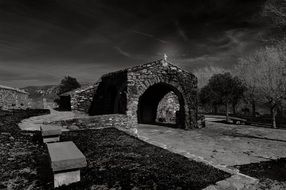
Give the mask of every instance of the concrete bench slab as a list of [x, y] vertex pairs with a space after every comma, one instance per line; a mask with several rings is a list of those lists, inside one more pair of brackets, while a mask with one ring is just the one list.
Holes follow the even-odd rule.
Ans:
[[79, 168], [86, 167], [87, 164], [85, 156], [83, 154], [76, 146], [72, 141], [69, 141], [65, 142], [51, 143], [47, 144], [48, 149], [51, 160], [51, 165], [54, 172], [66, 170], [76, 169]]
[[60, 140], [60, 136], [62, 132], [61, 127], [57, 126], [49, 125], [45, 125], [41, 126], [41, 131], [43, 139], [44, 144], [45, 143], [54, 142], [58, 142]]
[[71, 140], [66, 142], [48, 143], [47, 145], [51, 163], [51, 167], [53, 171], [54, 175], [54, 187], [58, 187], [62, 185], [67, 185], [76, 182], [80, 181], [80, 168], [86, 167], [87, 164], [85, 156], [82, 153]]

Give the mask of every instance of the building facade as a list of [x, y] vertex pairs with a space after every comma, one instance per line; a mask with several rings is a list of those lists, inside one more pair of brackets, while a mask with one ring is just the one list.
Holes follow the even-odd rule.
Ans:
[[176, 125], [180, 128], [186, 129], [197, 128], [197, 113], [198, 109], [197, 96], [197, 78], [192, 74], [164, 60], [159, 60], [153, 62], [114, 72], [103, 75], [100, 79], [94, 86], [84, 90], [78, 90], [73, 94], [71, 96], [71, 109], [74, 110], [87, 112], [90, 115], [122, 114], [126, 116], [130, 127], [134, 127], [137, 123], [152, 124], [156, 122], [157, 108], [160, 101], [164, 96], [170, 92], [173, 92], [178, 98], [180, 109], [176, 111]]
[[29, 105], [28, 93], [22, 90], [10, 87], [0, 85], [0, 110], [4, 110], [19, 109], [27, 109]]

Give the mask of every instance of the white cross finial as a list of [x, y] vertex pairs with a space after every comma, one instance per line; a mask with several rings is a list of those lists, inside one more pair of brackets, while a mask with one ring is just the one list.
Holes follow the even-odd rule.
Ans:
[[167, 61], [167, 56], [168, 55], [164, 54], [164, 61]]

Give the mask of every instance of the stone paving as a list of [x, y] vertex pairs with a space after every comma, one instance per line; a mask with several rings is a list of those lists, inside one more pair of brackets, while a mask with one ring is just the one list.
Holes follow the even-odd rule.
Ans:
[[264, 128], [260, 128], [244, 125], [232, 125], [220, 123], [216, 123], [221, 119], [207, 118], [207, 127], [203, 129], [198, 129], [187, 131], [183, 130], [151, 125], [147, 125], [143, 124], [138, 126], [137, 131], [138, 138], [155, 145], [166, 149], [172, 152], [180, 154], [194, 160], [200, 161], [233, 174], [230, 178], [226, 179], [206, 188], [207, 190], [224, 189], [256, 189], [257, 179], [242, 174], [232, 166], [265, 161], [286, 157], [286, 130]]
[[267, 128], [260, 128], [243, 125], [228, 125], [221, 123], [212, 122], [216, 119], [207, 119], [207, 127], [202, 129], [198, 129], [186, 131], [184, 130], [151, 125], [139, 125], [137, 129], [137, 134], [140, 138], [164, 145], [183, 152], [189, 152], [199, 159], [212, 163], [214, 165], [223, 165], [230, 166], [246, 164], [257, 162], [266, 161], [270, 159], [275, 159], [283, 157], [286, 157], [286, 130], [273, 129]]

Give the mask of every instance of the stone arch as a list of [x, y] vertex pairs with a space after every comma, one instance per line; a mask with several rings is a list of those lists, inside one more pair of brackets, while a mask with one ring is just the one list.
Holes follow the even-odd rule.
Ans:
[[[86, 110], [91, 115], [116, 114], [122, 114], [126, 115], [128, 128], [133, 128], [137, 126], [139, 116], [139, 124], [145, 117], [140, 113], [145, 109], [142, 103], [147, 102], [148, 98], [144, 98], [145, 96], [150, 98], [149, 91], [159, 95], [153, 102], [152, 110], [156, 107], [159, 99], [169, 91], [173, 91], [180, 100], [180, 106], [181, 110], [179, 112], [181, 116], [181, 127], [186, 129], [197, 128], [197, 79], [193, 74], [183, 70], [182, 69], [163, 60], [158, 60], [153, 62], [144, 64], [103, 75], [95, 86], [85, 91], [82, 91], [73, 98], [73, 108], [80, 110]], [[154, 112], [150, 118], [154, 119]]]
[[183, 112], [180, 112], [183, 118], [181, 121], [181, 127], [185, 129], [197, 128], [197, 79], [193, 74], [186, 72], [179, 68], [171, 64], [165, 62], [160, 61], [149, 64], [143, 65], [139, 67], [128, 69], [128, 81], [127, 110], [127, 114], [130, 125], [128, 126], [131, 127], [135, 126], [138, 122], [138, 108], [140, 100], [139, 99], [145, 92], [148, 88], [156, 84], [161, 83], [167, 84], [168, 86], [172, 86], [178, 97], [179, 94], [182, 103], [180, 107]]
[[186, 114], [185, 105], [185, 99], [183, 93], [177, 88], [165, 82], [160, 82], [151, 85], [143, 92], [139, 98], [138, 102], [137, 115], [137, 122], [139, 123], [154, 124], [156, 119], [157, 109], [159, 103], [162, 98], [168, 93], [172, 91], [175, 93], [179, 100], [180, 108], [177, 115], [177, 121], [176, 123], [177, 127], [181, 128], [185, 128], [185, 117], [187, 113]]

